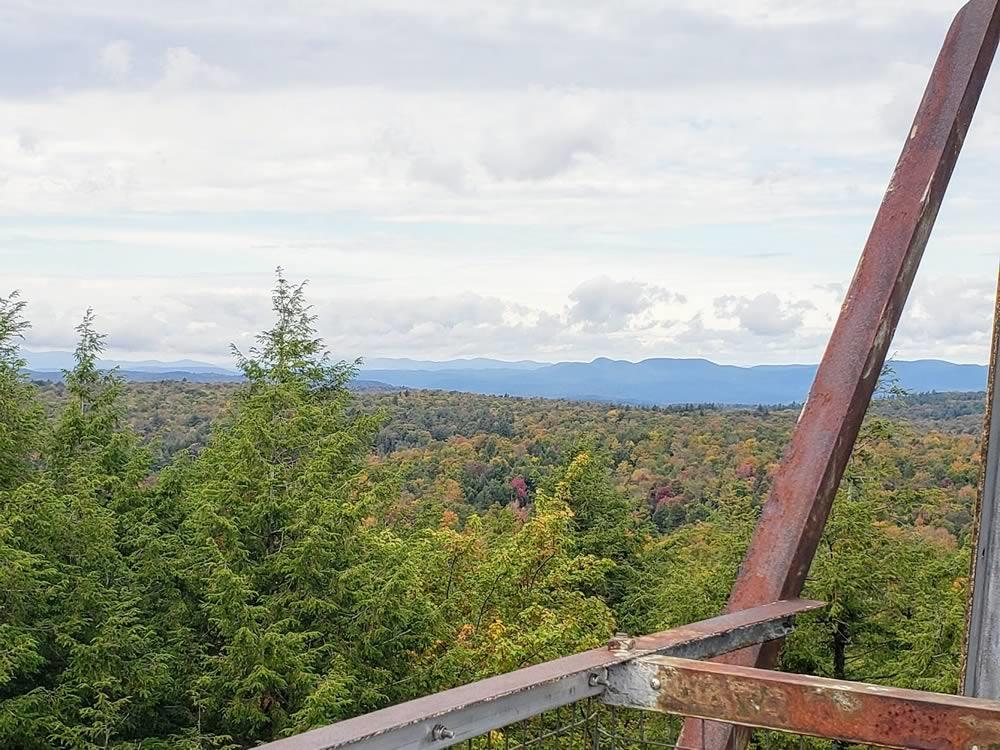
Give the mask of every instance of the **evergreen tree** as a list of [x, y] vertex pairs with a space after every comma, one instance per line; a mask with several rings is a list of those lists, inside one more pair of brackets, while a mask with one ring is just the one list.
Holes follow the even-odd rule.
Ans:
[[46, 613], [49, 587], [57, 580], [57, 571], [44, 556], [31, 551], [25, 544], [22, 511], [13, 501], [10, 493], [30, 478], [35, 451], [41, 442], [42, 427], [41, 410], [34, 391], [21, 372], [25, 364], [19, 349], [20, 340], [28, 324], [23, 317], [25, 305], [16, 292], [5, 298], [0, 298], [0, 744], [14, 746], [19, 739], [21, 726], [31, 721], [13, 699], [22, 694], [46, 667], [45, 637], [37, 628]]
[[82, 750], [131, 747], [136, 738], [180, 740], [188, 717], [177, 716], [175, 706], [182, 701], [175, 645], [169, 642], [175, 631], [158, 615], [170, 606], [169, 598], [145, 574], [158, 567], [141, 563], [150, 542], [160, 536], [142, 506], [142, 481], [147, 476], [148, 457], [123, 421], [118, 378], [95, 368], [104, 338], [93, 330], [93, 314], [89, 310], [78, 330], [80, 336], [74, 369], [66, 373], [70, 397], [44, 450], [44, 465], [36, 475], [2, 497], [7, 536], [18, 550], [22, 564], [30, 560], [35, 572], [30, 602], [13, 609], [14, 625], [31, 636], [21, 639], [17, 669], [9, 669], [0, 689], [0, 745], [24, 748], [64, 747]]
[[649, 633], [716, 616], [723, 610], [757, 521], [757, 510], [747, 496], [730, 489], [708, 513], [706, 520], [682, 526], [654, 541], [644, 549], [639, 565], [644, 583], [631, 589], [626, 599], [624, 624], [630, 632]]
[[572, 524], [579, 553], [610, 561], [613, 565], [604, 578], [598, 582], [592, 592], [600, 596], [611, 606], [617, 609], [629, 590], [639, 585], [639, 568], [642, 551], [651, 539], [653, 530], [646, 508], [613, 485], [607, 460], [592, 450], [586, 450], [576, 455], [566, 468], [556, 487], [556, 496], [572, 511]]
[[185, 573], [200, 602], [201, 676], [196, 686], [207, 723], [243, 743], [266, 739], [380, 706], [397, 697], [392, 685], [406, 674], [409, 655], [424, 644], [430, 604], [416, 593], [419, 586], [418, 562], [404, 543], [374, 520], [386, 502], [386, 490], [367, 461], [380, 422], [375, 416], [347, 416], [348, 383], [356, 368], [330, 361], [315, 331], [315, 318], [304, 299], [304, 285], [291, 285], [279, 271], [273, 297], [276, 325], [258, 336], [258, 345], [248, 353], [234, 352], [247, 381], [204, 453], [193, 463], [184, 493], [185, 518], [180, 530], [189, 543]]
[[29, 325], [23, 316], [26, 304], [16, 291], [5, 297], [0, 297], [0, 491], [15, 487], [27, 478], [44, 432], [43, 413], [35, 392], [23, 373], [26, 363], [20, 353], [20, 342]]

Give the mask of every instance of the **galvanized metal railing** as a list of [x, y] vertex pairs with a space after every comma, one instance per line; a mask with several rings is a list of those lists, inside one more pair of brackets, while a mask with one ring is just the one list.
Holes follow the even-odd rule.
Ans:
[[791, 631], [794, 615], [822, 607], [820, 602], [797, 600], [774, 603], [635, 639], [623, 636], [612, 640], [607, 646], [469, 684], [266, 745], [267, 750], [316, 750], [349, 747], [353, 750], [445, 748], [557, 708], [606, 695], [610, 676], [615, 669], [649, 655], [669, 655], [697, 659], [731, 652], [761, 642], [782, 638]]
[[[597, 750], [626, 737], [601, 721], [617, 711], [643, 711], [724, 722], [729, 725], [833, 739], [840, 742], [917, 750], [983, 750], [1000, 747], [1000, 702], [883, 687], [697, 660], [728, 653], [759, 643], [778, 641], [792, 631], [794, 616], [823, 606], [816, 601], [778, 602], [640, 638], [617, 637], [604, 647], [432, 695], [262, 746], [267, 750], [438, 750], [465, 743], [471, 750], [570, 747], [586, 738], [589, 750]], [[630, 747], [683, 741], [665, 731], [647, 738], [645, 718], [629, 736]], [[741, 732], [730, 732], [730, 743], [737, 746]]]

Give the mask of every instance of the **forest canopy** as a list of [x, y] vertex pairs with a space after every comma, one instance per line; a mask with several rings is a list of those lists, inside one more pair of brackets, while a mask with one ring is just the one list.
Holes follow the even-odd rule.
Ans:
[[[238, 386], [183, 383], [128, 384], [97, 365], [106, 341], [91, 310], [78, 326], [75, 365], [59, 386], [29, 383], [19, 347], [28, 325], [26, 303], [15, 294], [0, 300], [0, 746], [22, 748], [244, 748], [462, 683], [598, 645], [616, 630], [649, 632], [717, 614], [725, 600], [796, 414], [793, 410], [653, 409], [417, 391], [351, 392], [356, 364], [331, 361], [323, 346], [305, 289], [279, 274], [273, 293], [274, 323], [248, 352], [233, 352], [246, 381]], [[804, 619], [783, 652], [784, 666], [801, 672], [945, 691], [956, 689], [978, 453], [963, 404], [897, 398], [867, 420], [810, 575], [806, 595], [829, 602], [828, 608]]]

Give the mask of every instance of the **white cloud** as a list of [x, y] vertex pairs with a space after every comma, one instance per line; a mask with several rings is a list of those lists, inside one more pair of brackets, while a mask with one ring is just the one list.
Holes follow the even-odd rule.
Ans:
[[956, 277], [952, 275], [937, 278], [919, 277], [912, 292], [895, 337], [895, 345], [908, 351], [918, 347], [928, 352], [946, 351], [960, 361], [984, 361], [988, 355], [997, 287], [993, 278]]
[[[559, 92], [512, 91], [462, 95], [381, 90], [375, 87], [262, 91], [198, 90], [202, 85], [230, 80], [181, 54], [165, 74], [163, 90], [86, 92], [29, 100], [0, 100], [0, 119], [24, 130], [44, 130], [51, 149], [44, 162], [29, 162], [0, 149], [0, 210], [7, 212], [96, 212], [125, 208], [143, 211], [319, 210], [364, 211], [388, 218], [432, 217], [436, 220], [491, 223], [600, 224], [606, 227], [659, 227], [700, 221], [719, 223], [813, 216], [875, 207], [886, 176], [868, 165], [893, 162], [898, 144], [865, 114], [877, 109], [886, 92], [875, 82], [835, 98], [825, 91], [787, 99], [775, 91], [771, 100], [740, 89], [717, 89], [718, 99], [707, 102], [699, 95], [637, 94], [617, 91]], [[551, 122], [548, 131], [526, 135], [520, 112], [541, 112]], [[387, 148], [385, 132], [402, 131], [411, 145]], [[592, 124], [581, 128], [579, 110], [589, 110]], [[759, 154], [771, 150], [778, 161], [762, 161]], [[699, 112], [697, 120], [677, 114]]]
[[721, 318], [732, 318], [737, 320], [741, 328], [750, 333], [760, 336], [779, 336], [793, 333], [803, 325], [805, 312], [816, 308], [812, 302], [802, 300], [791, 302], [782, 301], [774, 292], [764, 292], [751, 298], [745, 297], [724, 296], [715, 300], [715, 313]]
[[555, 177], [569, 170], [583, 158], [596, 156], [604, 149], [606, 140], [602, 133], [582, 129], [561, 133], [548, 133], [521, 139], [510, 139], [506, 142], [495, 142], [487, 144], [482, 157], [482, 162], [488, 172], [494, 177], [501, 180], [543, 180]]
[[413, 157], [409, 167], [409, 175], [417, 181], [439, 186], [456, 193], [460, 193], [465, 189], [467, 182], [467, 171], [461, 161], [431, 154], [421, 154]]
[[[176, 1], [140, 7], [124, 0], [13, 1], [0, 12], [0, 113], [0, 265], [35, 302], [37, 333], [54, 342], [88, 303], [98, 304], [112, 334], [130, 346], [208, 355], [266, 323], [268, 271], [280, 262], [313, 279], [332, 343], [348, 354], [496, 354], [543, 357], [701, 355], [741, 362], [818, 359], [951, 14], [940, 0], [757, 0], [487, 1], [263, 2]], [[920, 274], [992, 279], [1000, 195], [1000, 86], [990, 84]], [[985, 360], [984, 291], [934, 293], [919, 286], [899, 338], [899, 354]], [[948, 295], [963, 301], [962, 310], [948, 309]]]
[[164, 53], [163, 72], [160, 84], [172, 88], [179, 88], [202, 85], [215, 86], [229, 86], [235, 84], [238, 80], [238, 76], [220, 66], [208, 63], [187, 47], [171, 47]]
[[123, 40], [117, 40], [107, 44], [100, 49], [99, 60], [102, 70], [114, 78], [123, 78], [130, 73], [132, 66], [132, 46], [130, 42]]
[[[632, 359], [662, 356], [703, 357], [731, 364], [818, 362], [833, 323], [824, 316], [836, 310], [839, 299], [818, 294], [814, 311], [804, 302], [786, 302], [770, 291], [715, 303], [704, 298], [680, 300], [674, 292], [640, 282], [596, 278], [578, 285], [557, 299], [528, 303], [511, 296], [469, 292], [423, 293], [420, 288], [385, 287], [382, 281], [318, 276], [309, 287], [308, 296], [319, 316], [318, 325], [329, 349], [339, 358], [394, 356], [445, 359], [464, 356], [492, 356], [512, 359], [587, 360], [599, 355]], [[114, 356], [191, 357], [227, 364], [230, 342], [247, 349], [256, 333], [271, 324], [268, 274], [243, 275], [235, 272], [210, 276], [75, 279], [50, 277], [20, 279], [33, 327], [26, 343], [33, 350], [72, 348], [73, 329], [86, 307], [93, 304]], [[936, 357], [963, 361], [984, 361], [988, 350], [992, 290], [988, 284], [960, 278], [928, 277], [916, 293], [892, 348], [899, 359]]]
[[35, 131], [20, 129], [16, 133], [16, 143], [19, 150], [24, 154], [32, 155], [36, 154], [40, 144], [39, 136]]
[[656, 285], [634, 281], [619, 281], [606, 277], [598, 277], [580, 284], [569, 295], [570, 303], [566, 313], [567, 323], [579, 325], [590, 331], [619, 331], [636, 324], [648, 326], [656, 323], [655, 317], [650, 315], [660, 303], [685, 302], [684, 298]]

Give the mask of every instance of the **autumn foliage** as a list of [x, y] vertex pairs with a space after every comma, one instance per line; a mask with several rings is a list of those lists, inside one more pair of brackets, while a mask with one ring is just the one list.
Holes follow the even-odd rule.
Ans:
[[[483, 677], [595, 646], [618, 628], [642, 633], [716, 614], [723, 605], [797, 413], [791, 409], [642, 408], [412, 391], [351, 393], [354, 365], [329, 361], [301, 286], [279, 276], [274, 292], [275, 323], [249, 352], [234, 352], [247, 381], [239, 386], [180, 383], [127, 384], [95, 365], [105, 342], [91, 313], [80, 325], [76, 365], [60, 386], [26, 383], [18, 350], [26, 307], [16, 296], [0, 300], [0, 746], [32, 749], [242, 748]], [[784, 649], [786, 665], [799, 671], [939, 690], [955, 688], [978, 453], [963, 399], [886, 402], [866, 425], [811, 572], [806, 594], [830, 602], [829, 608], [806, 619]]]

